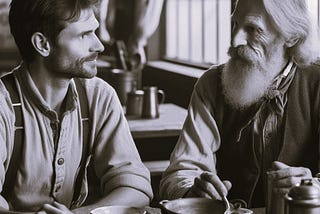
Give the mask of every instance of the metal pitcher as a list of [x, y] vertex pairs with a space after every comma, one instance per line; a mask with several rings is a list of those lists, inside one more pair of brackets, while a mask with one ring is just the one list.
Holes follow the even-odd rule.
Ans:
[[311, 179], [303, 179], [300, 184], [297, 185], [291, 188], [289, 192], [285, 197], [285, 214], [319, 214], [320, 212], [320, 189], [318, 185], [318, 184], [313, 183], [315, 182]]
[[[164, 91], [159, 89], [155, 86], [149, 86], [143, 88], [144, 92], [143, 105], [142, 117], [145, 118], [158, 118], [159, 116], [159, 104], [163, 103], [165, 98], [165, 94]], [[160, 99], [160, 103], [159, 101]]]

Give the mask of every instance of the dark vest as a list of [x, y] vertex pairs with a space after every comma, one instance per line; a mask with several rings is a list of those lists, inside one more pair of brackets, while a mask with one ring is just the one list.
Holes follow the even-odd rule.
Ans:
[[[232, 187], [229, 193], [230, 198], [244, 199], [250, 207], [256, 205], [252, 203], [254, 197], [254, 192], [260, 176], [260, 168], [259, 161], [256, 154], [257, 146], [253, 145], [252, 138], [252, 130], [250, 125], [246, 126], [247, 128], [240, 130], [245, 124], [250, 124], [253, 116], [258, 106], [253, 106], [245, 111], [234, 110], [226, 104], [222, 94], [220, 77], [222, 68], [218, 67], [216, 71], [208, 75], [213, 75], [214, 80], [217, 93], [212, 104], [214, 117], [217, 123], [221, 137], [221, 146], [217, 153], [217, 168], [218, 174], [221, 179], [226, 179], [232, 181]], [[291, 166], [300, 166], [309, 168], [314, 173], [318, 172], [319, 148], [319, 131], [320, 78], [320, 66], [314, 65], [305, 69], [297, 68], [295, 76], [288, 90], [288, 101], [284, 112], [282, 140], [282, 147], [277, 160], [281, 161]]]

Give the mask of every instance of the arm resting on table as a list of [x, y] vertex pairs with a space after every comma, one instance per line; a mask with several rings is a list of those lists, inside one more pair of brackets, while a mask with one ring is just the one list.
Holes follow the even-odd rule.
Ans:
[[92, 210], [99, 207], [103, 206], [122, 205], [136, 207], [143, 207], [149, 205], [150, 201], [149, 197], [147, 195], [140, 191], [127, 187], [122, 187], [114, 190], [108, 195], [98, 201], [94, 204], [83, 207], [78, 208], [72, 211], [76, 214], [79, 213], [88, 213]]

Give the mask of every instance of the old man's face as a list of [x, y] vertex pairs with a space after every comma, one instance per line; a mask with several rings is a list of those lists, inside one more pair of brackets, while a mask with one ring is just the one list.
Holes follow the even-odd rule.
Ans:
[[278, 32], [273, 25], [264, 8], [261, 0], [240, 0], [232, 17], [234, 25], [232, 40], [232, 44], [229, 50], [229, 54], [231, 58], [225, 67], [222, 76], [222, 83], [224, 92], [227, 102], [236, 108], [244, 108], [251, 105], [259, 100], [265, 93], [272, 82], [274, 77], [281, 71], [287, 61], [285, 54], [285, 40]]

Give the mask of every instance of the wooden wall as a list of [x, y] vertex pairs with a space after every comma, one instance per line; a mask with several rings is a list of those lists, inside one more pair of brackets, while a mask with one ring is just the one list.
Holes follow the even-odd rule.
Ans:
[[163, 69], [155, 68], [150, 66], [146, 66], [143, 70], [142, 75], [142, 86], [158, 86], [158, 88], [164, 90], [166, 96], [165, 101], [167, 103], [173, 103], [187, 109], [194, 86], [198, 78], [193, 77], [173, 72], [168, 71]]

